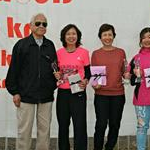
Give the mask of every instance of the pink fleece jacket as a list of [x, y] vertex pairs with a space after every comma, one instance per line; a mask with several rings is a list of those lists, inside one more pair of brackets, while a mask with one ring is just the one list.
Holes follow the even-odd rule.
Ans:
[[[131, 81], [131, 85], [136, 85], [134, 92], [133, 99], [133, 104], [136, 105], [142, 106], [145, 105], [150, 105], [150, 87], [146, 87], [146, 82], [145, 77], [146, 77], [144, 69], [150, 68], [150, 48], [141, 48], [138, 54], [134, 56], [131, 62], [130, 63], [130, 71], [132, 74]], [[141, 83], [135, 83], [136, 76], [134, 75], [133, 70], [135, 66], [135, 62], [138, 58], [140, 61], [140, 68], [142, 71], [142, 79]], [[149, 80], [150, 82], [150, 77]]]

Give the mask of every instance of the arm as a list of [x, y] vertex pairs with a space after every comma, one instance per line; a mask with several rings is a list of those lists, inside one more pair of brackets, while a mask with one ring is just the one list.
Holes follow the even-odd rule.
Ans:
[[[91, 59], [91, 65], [93, 66], [97, 66], [96, 59], [97, 61], [96, 56], [97, 56], [95, 51], [94, 53], [93, 51]], [[92, 86], [94, 90], [95, 88], [95, 90], [101, 88], [101, 86], [102, 85], [98, 84], [94, 86]]]
[[123, 62], [123, 66], [122, 64], [123, 68], [122, 66], [123, 78], [125, 79], [129, 79], [130, 80], [131, 79], [131, 75], [129, 69], [128, 70], [129, 66], [128, 68], [128, 63], [125, 52], [124, 50]]
[[84, 78], [88, 80], [89, 80], [91, 76], [90, 65], [86, 65], [88, 66], [84, 66], [85, 77]]
[[19, 52], [18, 43], [14, 46], [13, 51], [11, 61], [8, 71], [6, 78], [6, 87], [8, 91], [12, 96], [13, 94], [13, 100], [15, 105], [18, 107], [20, 106], [20, 102], [21, 98], [19, 93], [18, 84], [18, 80], [20, 67], [20, 63]]
[[133, 86], [138, 84], [140, 83], [135, 83], [136, 77], [136, 75], [134, 73], [135, 64], [134, 63], [134, 58], [133, 58], [130, 63], [130, 66], [131, 70], [130, 68], [131, 80], [131, 85]]
[[84, 89], [85, 89], [91, 76], [90, 65], [89, 52], [85, 53], [84, 59], [85, 57], [84, 65], [85, 63], [84, 70], [84, 78], [80, 84], [80, 87]]

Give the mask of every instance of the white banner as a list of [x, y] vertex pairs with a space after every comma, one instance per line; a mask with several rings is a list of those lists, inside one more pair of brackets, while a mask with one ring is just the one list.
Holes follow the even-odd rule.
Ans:
[[[90, 53], [101, 46], [98, 37], [98, 32], [99, 28], [102, 23], [109, 23], [115, 26], [117, 35], [114, 44], [119, 47], [125, 49], [127, 55], [128, 61], [138, 51], [139, 39], [139, 33], [143, 27], [149, 26], [150, 20], [150, 0], [0, 0], [0, 137], [12, 137], [16, 136], [16, 121], [15, 107], [12, 102], [12, 96], [8, 94], [5, 88], [5, 79], [7, 71], [11, 58], [12, 47], [13, 47], [17, 40], [26, 36], [29, 34], [29, 26], [30, 18], [35, 14], [40, 12], [45, 14], [48, 19], [48, 30], [46, 36], [52, 40], [55, 44], [56, 48], [61, 47], [60, 36], [60, 31], [66, 24], [71, 23], [76, 24], [82, 32], [82, 43], [85, 48], [89, 49]], [[134, 108], [132, 104], [132, 96], [133, 90], [129, 85], [126, 89], [126, 104], [123, 116], [121, 128], [120, 135], [131, 135], [135, 134], [136, 126], [136, 121], [135, 117]], [[88, 86], [88, 103], [87, 107], [88, 121], [88, 135], [92, 137], [94, 132], [95, 116], [93, 104], [93, 97], [94, 97], [92, 88]], [[58, 127], [55, 112], [55, 103], [54, 101], [53, 110], [53, 115], [51, 133], [53, 137], [57, 137]], [[36, 127], [34, 127], [33, 135], [35, 135]], [[71, 132], [72, 137], [72, 129]]]

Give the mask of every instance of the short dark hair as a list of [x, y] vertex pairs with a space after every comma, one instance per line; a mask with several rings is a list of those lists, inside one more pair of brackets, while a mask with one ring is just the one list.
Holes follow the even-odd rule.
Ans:
[[102, 24], [99, 29], [98, 36], [101, 40], [101, 36], [103, 32], [111, 30], [113, 34], [114, 37], [114, 39], [116, 35], [115, 30], [113, 26], [109, 24]]
[[67, 25], [61, 30], [60, 39], [62, 43], [62, 44], [65, 48], [67, 45], [67, 44], [65, 40], [65, 36], [68, 30], [71, 30], [69, 29], [74, 28], [76, 30], [77, 34], [77, 38], [76, 47], [77, 47], [81, 45], [81, 39], [82, 33], [81, 32], [76, 25], [72, 24], [69, 24]]
[[145, 33], [149, 32], [150, 34], [150, 27], [145, 27], [145, 28], [141, 30], [140, 35], [140, 40], [139, 44], [141, 47], [141, 43], [143, 38], [145, 34]]

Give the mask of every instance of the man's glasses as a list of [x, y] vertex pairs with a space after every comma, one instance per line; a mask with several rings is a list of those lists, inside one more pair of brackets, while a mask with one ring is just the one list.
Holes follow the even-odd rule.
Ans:
[[47, 23], [45, 22], [35, 22], [35, 26], [38, 27], [42, 24], [43, 27], [47, 27]]

